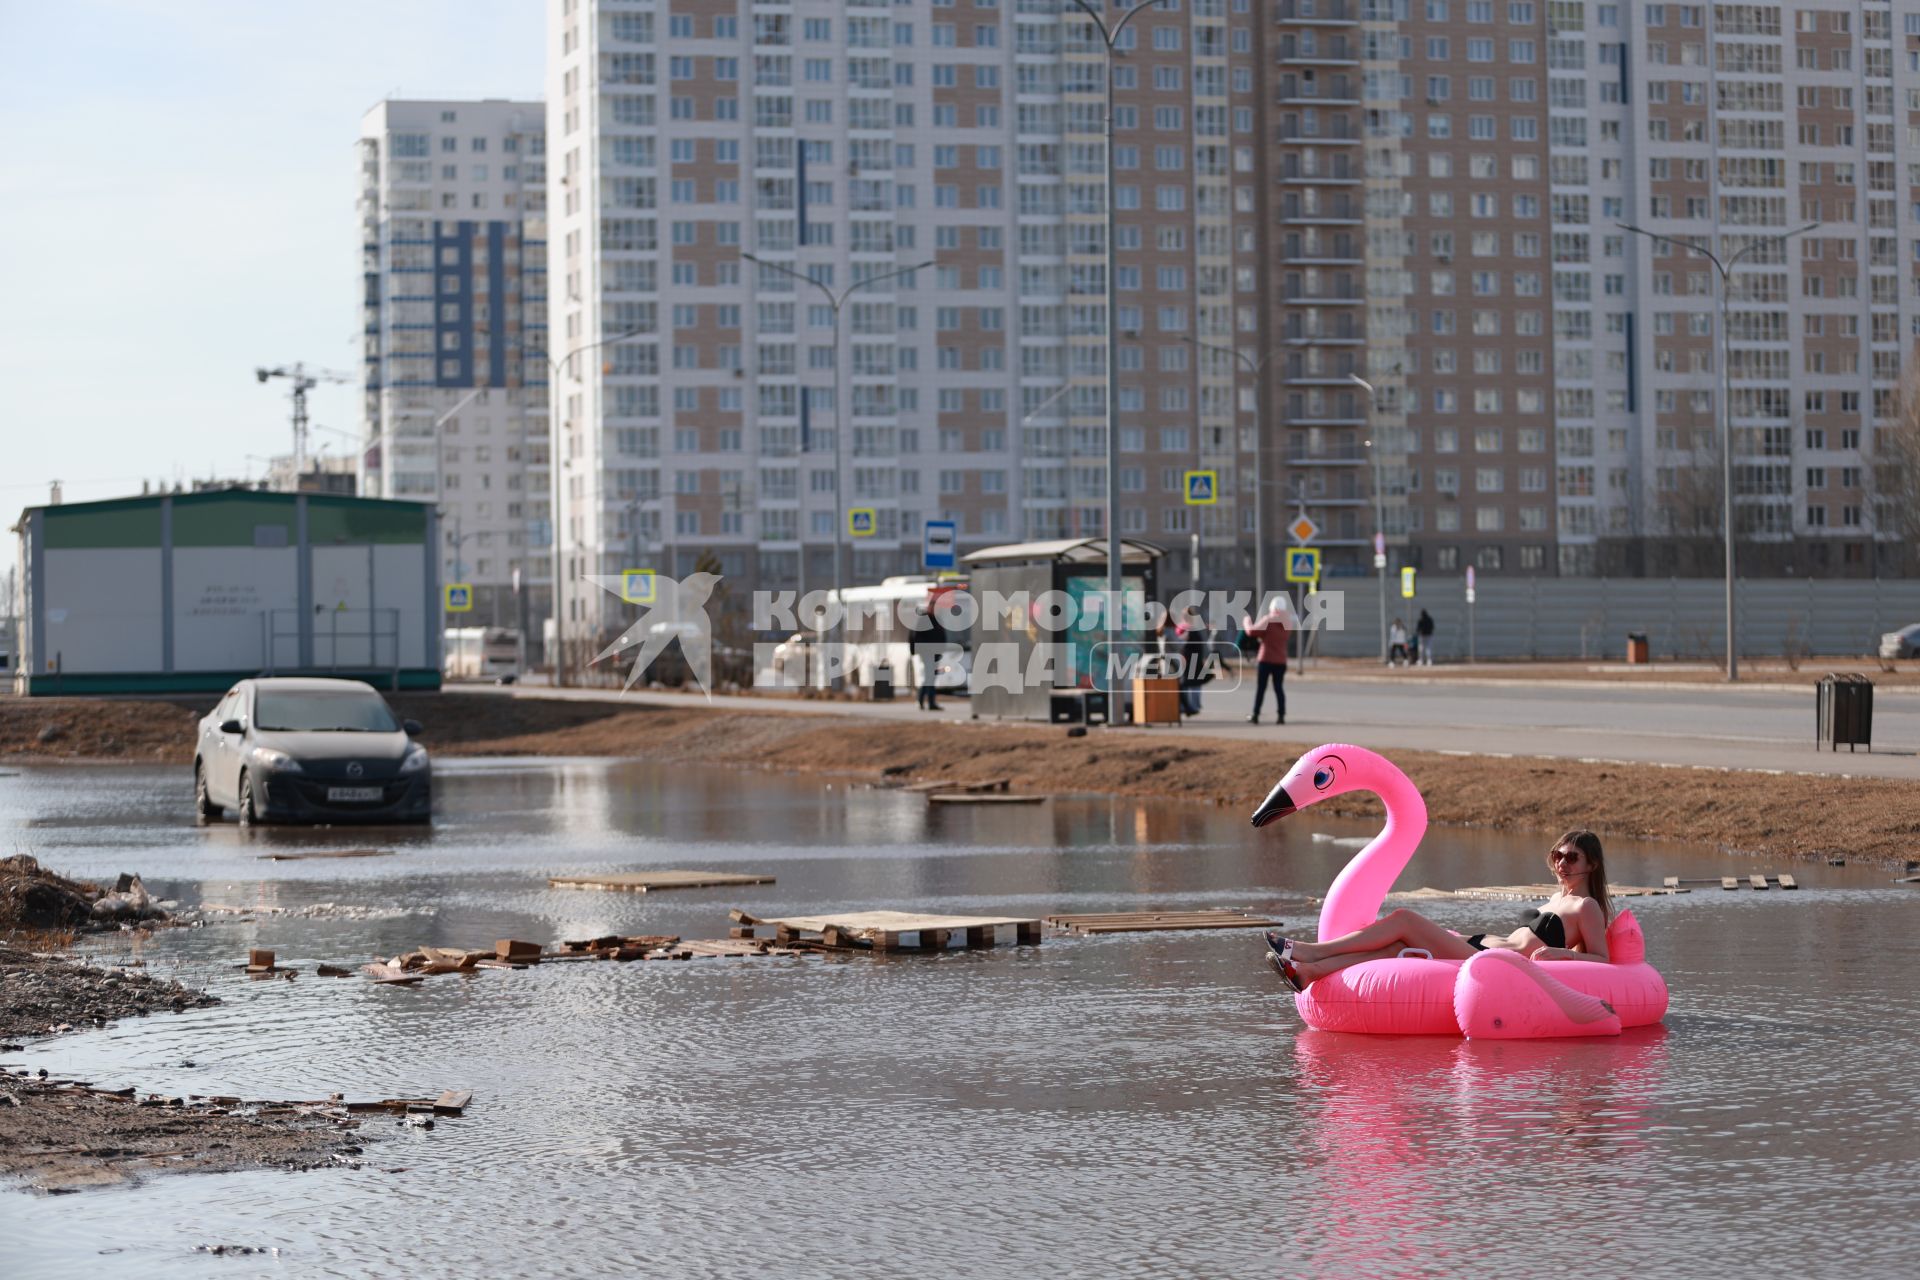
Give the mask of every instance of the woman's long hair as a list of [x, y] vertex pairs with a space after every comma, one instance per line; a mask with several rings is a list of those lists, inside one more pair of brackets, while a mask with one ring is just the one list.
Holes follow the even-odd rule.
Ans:
[[1549, 848], [1548, 866], [1552, 869], [1551, 852], [1570, 845], [1584, 853], [1589, 861], [1588, 878], [1588, 895], [1600, 904], [1605, 920], [1611, 925], [1613, 917], [1612, 905], [1607, 880], [1601, 841], [1595, 832], [1587, 829], [1573, 829], [1565, 833]]

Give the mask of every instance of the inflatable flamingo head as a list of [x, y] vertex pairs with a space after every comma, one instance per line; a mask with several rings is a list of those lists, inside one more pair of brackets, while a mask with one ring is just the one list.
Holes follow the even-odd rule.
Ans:
[[1386, 759], [1364, 748], [1346, 744], [1324, 744], [1302, 755], [1252, 814], [1252, 825], [1257, 828], [1321, 801], [1354, 790], [1379, 791], [1385, 778], [1404, 780], [1404, 775]]

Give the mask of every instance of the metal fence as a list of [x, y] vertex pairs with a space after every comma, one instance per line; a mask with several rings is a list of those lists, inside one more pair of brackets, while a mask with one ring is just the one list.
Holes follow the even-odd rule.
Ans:
[[[1433, 653], [1437, 661], [1460, 661], [1472, 655], [1486, 660], [1519, 658], [1624, 660], [1627, 634], [1645, 633], [1654, 659], [1717, 661], [1724, 656], [1725, 582], [1714, 579], [1479, 578], [1470, 617], [1463, 578], [1420, 574], [1414, 599], [1401, 597], [1397, 573], [1388, 582], [1387, 619], [1399, 618], [1411, 633], [1422, 607], [1436, 620]], [[1737, 596], [1736, 635], [1743, 657], [1861, 656], [1877, 652], [1880, 634], [1920, 621], [1920, 579], [1740, 580]], [[1380, 601], [1373, 579], [1336, 579], [1328, 589], [1345, 592], [1345, 628], [1319, 632], [1315, 652], [1332, 656], [1378, 656], [1380, 645]]]

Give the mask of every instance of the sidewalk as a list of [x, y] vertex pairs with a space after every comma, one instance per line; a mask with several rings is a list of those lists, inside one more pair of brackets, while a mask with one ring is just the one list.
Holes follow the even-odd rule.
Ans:
[[[1920, 780], [1920, 707], [1876, 717], [1876, 741], [1889, 744], [1870, 752], [1814, 750], [1811, 688], [1779, 690], [1700, 686], [1623, 690], [1611, 684], [1562, 697], [1540, 697], [1540, 681], [1474, 682], [1452, 695], [1423, 680], [1412, 698], [1389, 686], [1419, 678], [1403, 672], [1332, 680], [1313, 673], [1303, 680], [1289, 679], [1289, 721], [1283, 726], [1244, 723], [1252, 697], [1248, 690], [1208, 691], [1202, 716], [1177, 728], [1094, 728], [1094, 732], [1183, 741], [1198, 737], [1249, 745], [1272, 745], [1286, 754], [1334, 740], [1385, 751], [1416, 750], [1499, 757], [1548, 757], [1591, 761]], [[806, 699], [750, 694], [714, 695], [633, 690], [460, 685], [460, 691], [515, 697], [540, 697], [777, 714], [839, 715], [882, 721], [966, 723], [973, 718], [968, 698], [943, 698], [938, 713], [919, 711], [909, 698], [879, 703]], [[1032, 725], [1036, 732], [1060, 732], [1059, 726]]]

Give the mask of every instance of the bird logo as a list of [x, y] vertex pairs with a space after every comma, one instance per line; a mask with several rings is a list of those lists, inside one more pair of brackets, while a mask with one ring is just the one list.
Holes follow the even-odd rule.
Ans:
[[[613, 643], [591, 660], [589, 666], [634, 646], [638, 649], [622, 690], [629, 691], [638, 678], [673, 641], [678, 640], [688, 668], [710, 702], [712, 625], [705, 608], [721, 576], [698, 571], [677, 582], [663, 575], [653, 575], [653, 594], [651, 602], [642, 606], [638, 617]], [[585, 578], [628, 603], [633, 601], [622, 575], [588, 574]]]

